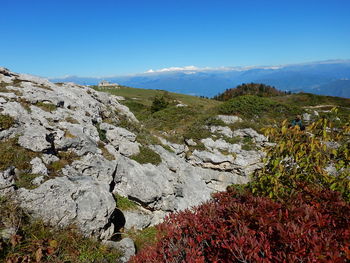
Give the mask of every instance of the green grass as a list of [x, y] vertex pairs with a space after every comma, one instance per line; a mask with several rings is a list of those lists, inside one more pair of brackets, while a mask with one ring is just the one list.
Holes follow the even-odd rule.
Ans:
[[65, 120], [67, 122], [74, 124], [79, 124], [79, 122], [75, 119], [73, 117], [69, 116], [70, 117], [66, 117]]
[[131, 156], [130, 158], [136, 161], [141, 164], [152, 163], [150, 164], [156, 165], [160, 164], [162, 160], [161, 161], [160, 155], [155, 152], [147, 147], [141, 146], [140, 149], [140, 153], [136, 155]]
[[153, 227], [149, 227], [142, 230], [131, 230], [125, 233], [124, 236], [127, 237], [131, 238], [134, 242], [135, 243], [136, 251], [140, 251], [142, 249], [146, 246], [154, 244], [157, 240], [157, 236], [158, 232], [156, 228], [157, 227], [151, 226]]
[[124, 197], [118, 194], [114, 194], [114, 195], [116, 202], [118, 208], [123, 211], [130, 210], [136, 210], [138, 207], [136, 203], [130, 200], [126, 197]]
[[15, 121], [14, 120], [11, 116], [7, 115], [0, 114], [0, 130], [5, 130], [10, 128], [14, 125]]
[[31, 183], [36, 177], [40, 176], [40, 175], [28, 173], [23, 173], [16, 177], [15, 184], [15, 186], [18, 188], [34, 189], [38, 186]]
[[0, 171], [1, 171], [5, 170], [11, 166], [13, 166], [20, 170], [27, 171], [31, 169], [30, 161], [34, 158], [38, 156], [38, 153], [36, 153], [19, 146], [18, 143], [17, 138], [14, 138], [3, 141], [0, 141]]
[[36, 106], [44, 110], [44, 111], [51, 112], [57, 109], [57, 106], [53, 104], [50, 103], [38, 102], [34, 105]]
[[57, 161], [53, 162], [47, 167], [50, 173], [49, 174], [50, 177], [53, 177], [58, 176], [61, 170], [61, 169], [75, 161], [79, 159], [78, 155], [71, 151], [65, 151], [67, 152], [62, 151], [58, 153], [58, 157], [61, 158]]

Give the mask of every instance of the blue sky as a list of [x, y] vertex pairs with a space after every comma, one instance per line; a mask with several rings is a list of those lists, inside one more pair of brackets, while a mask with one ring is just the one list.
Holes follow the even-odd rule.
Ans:
[[146, 1], [124, 0], [95, 0], [0, 0], [0, 65], [17, 72], [23, 72], [48, 77], [69, 75], [90, 76], [99, 76], [118, 75], [141, 72], [153, 69], [188, 66], [207, 67], [285, 64], [332, 59], [350, 59], [350, 0], [344, 0], [215, 0], [150, 0]]

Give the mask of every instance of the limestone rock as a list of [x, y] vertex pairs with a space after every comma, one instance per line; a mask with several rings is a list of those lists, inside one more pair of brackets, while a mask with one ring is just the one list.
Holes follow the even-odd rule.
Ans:
[[0, 196], [5, 195], [5, 194], [13, 191], [13, 187], [15, 182], [15, 174], [14, 167], [9, 167], [7, 170], [0, 172]]
[[135, 255], [136, 252], [134, 243], [132, 239], [128, 238], [123, 238], [123, 239], [117, 242], [113, 241], [104, 241], [103, 243], [107, 246], [114, 248], [115, 248], [121, 251], [123, 255], [119, 260], [120, 260], [120, 262], [124, 263], [128, 262], [133, 255]]
[[220, 115], [219, 114], [216, 118], [223, 121], [226, 124], [233, 124], [237, 122], [241, 122], [243, 120], [240, 117], [236, 116]]
[[211, 133], [218, 133], [230, 138], [234, 137], [233, 136], [233, 133], [231, 129], [229, 127], [223, 126], [210, 126], [209, 128]]
[[48, 171], [45, 165], [42, 160], [38, 157], [32, 159], [30, 163], [32, 165], [32, 169], [31, 173], [34, 174], [42, 175], [46, 176], [48, 175]]
[[51, 145], [49, 141], [46, 140], [48, 134], [49, 136], [49, 131], [44, 128], [44, 127], [36, 125], [34, 125], [25, 128], [24, 133], [23, 135], [19, 137], [18, 141], [19, 145], [30, 150], [37, 152], [41, 152], [45, 150], [51, 149]]
[[113, 197], [106, 188], [93, 178], [85, 176], [80, 176], [75, 178], [59, 177], [47, 181], [35, 189], [31, 190], [20, 188], [17, 192], [17, 196], [21, 206], [29, 211], [35, 216], [40, 216], [43, 220], [52, 225], [63, 227], [75, 224], [82, 232], [85, 236], [95, 236], [104, 239], [108, 239], [113, 233], [114, 226], [110, 219], [115, 209], [115, 202]]
[[234, 137], [248, 137], [252, 138], [254, 142], [259, 143], [267, 142], [268, 140], [265, 136], [258, 133], [254, 130], [251, 128], [247, 128], [245, 129], [239, 129], [234, 131], [233, 134]]
[[232, 144], [228, 143], [224, 140], [223, 139], [219, 139], [215, 141], [214, 140], [210, 138], [205, 138], [207, 139], [202, 139], [201, 141], [208, 150], [212, 151], [215, 149], [226, 151], [230, 153], [237, 153], [241, 151], [241, 145], [237, 144]]

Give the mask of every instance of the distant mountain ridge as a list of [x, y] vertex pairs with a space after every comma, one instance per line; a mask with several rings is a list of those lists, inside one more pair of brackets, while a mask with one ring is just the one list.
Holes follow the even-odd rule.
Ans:
[[74, 82], [79, 84], [94, 85], [98, 84], [101, 80], [105, 80], [132, 87], [150, 89], [160, 89], [180, 93], [210, 97], [243, 83], [255, 82], [273, 86], [280, 90], [287, 91], [297, 92], [301, 91], [325, 95], [338, 96], [350, 98], [350, 60], [331, 60], [325, 61], [299, 64], [278, 66], [258, 67], [234, 67], [212, 68], [198, 68], [191, 66], [180, 68], [170, 68], [158, 70], [151, 70], [147, 72], [133, 75], [100, 78], [71, 76], [63, 78], [51, 78], [50, 80], [56, 82]]

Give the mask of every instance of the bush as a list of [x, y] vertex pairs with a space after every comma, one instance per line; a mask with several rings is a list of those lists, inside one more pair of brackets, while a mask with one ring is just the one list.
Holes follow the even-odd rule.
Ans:
[[[265, 135], [277, 144], [267, 149], [267, 156], [266, 163], [263, 169], [256, 172], [250, 187], [254, 193], [267, 196], [278, 199], [290, 198], [295, 192], [299, 191], [299, 185], [305, 183], [322, 186], [329, 189], [338, 191], [343, 195], [344, 199], [350, 201], [350, 180], [349, 176], [350, 170], [350, 125], [349, 123], [340, 129], [334, 129], [332, 122], [326, 119], [321, 119], [307, 127], [307, 132], [301, 131], [297, 128], [291, 129], [287, 127], [287, 122], [285, 121], [281, 128], [270, 127], [265, 129]], [[334, 166], [335, 174], [327, 173], [327, 167]]]
[[261, 116], [262, 114], [281, 115], [295, 113], [295, 109], [292, 108], [284, 104], [276, 102], [270, 99], [251, 95], [247, 95], [245, 96], [240, 96], [223, 103], [219, 108], [219, 112], [222, 114], [235, 114], [250, 118], [256, 116]]
[[155, 96], [155, 97], [152, 103], [151, 110], [152, 113], [159, 111], [166, 108], [169, 104], [169, 103], [164, 96]]
[[171, 215], [158, 228], [159, 237], [156, 244], [145, 248], [133, 258], [131, 262], [227, 262], [344, 262], [350, 259], [349, 241], [350, 207], [336, 192], [305, 187], [295, 198], [286, 203], [278, 203], [266, 197], [256, 197], [247, 191], [239, 193], [232, 189], [225, 193], [216, 194], [213, 201], [208, 202], [193, 210], [189, 210]]
[[238, 96], [249, 95], [255, 95], [261, 97], [267, 97], [282, 96], [291, 93], [289, 93], [282, 91], [277, 90], [276, 88], [268, 85], [257, 83], [250, 83], [248, 84], [243, 84], [236, 87], [237, 88], [228, 89], [224, 92], [215, 96], [214, 97], [213, 99], [221, 101], [226, 101], [233, 98]]

